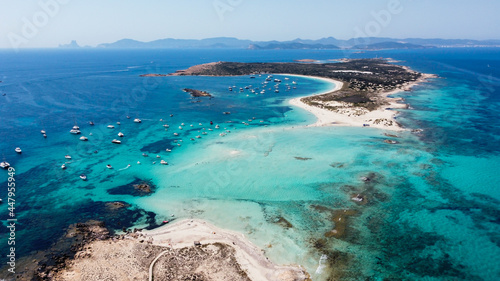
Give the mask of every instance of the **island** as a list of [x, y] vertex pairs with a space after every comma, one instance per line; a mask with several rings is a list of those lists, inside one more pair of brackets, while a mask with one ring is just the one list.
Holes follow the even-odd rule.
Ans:
[[205, 91], [196, 90], [194, 89], [186, 88], [182, 90], [188, 93], [193, 97], [211, 97], [213, 96], [209, 93]]
[[425, 74], [414, 71], [405, 66], [393, 64], [391, 60], [379, 58], [377, 59], [342, 59], [332, 63], [305, 63], [303, 59], [298, 62], [268, 63], [214, 62], [200, 65], [196, 65], [184, 70], [179, 70], [168, 75], [175, 76], [197, 75], [202, 76], [235, 76], [248, 75], [279, 74], [291, 76], [304, 76], [319, 79], [332, 83], [333, 87], [327, 91], [319, 94], [290, 100], [291, 104], [305, 109], [314, 114], [319, 120], [310, 126], [353, 126], [374, 127], [393, 130], [402, 130], [401, 125], [394, 119], [397, 113], [394, 109], [408, 108], [401, 98], [394, 98], [389, 96], [400, 91], [407, 91], [415, 85], [435, 76], [430, 74]]

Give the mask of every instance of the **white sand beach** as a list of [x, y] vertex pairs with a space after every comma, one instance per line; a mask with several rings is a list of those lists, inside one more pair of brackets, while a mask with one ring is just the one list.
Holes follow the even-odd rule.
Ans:
[[153, 240], [153, 245], [158, 245], [172, 247], [175, 249], [189, 247], [196, 241], [202, 244], [221, 243], [229, 245], [235, 249], [235, 256], [242, 269], [244, 269], [251, 280], [275, 280], [279, 281], [292, 280], [306, 280], [307, 274], [303, 268], [295, 265], [287, 265], [283, 266], [275, 265], [266, 258], [262, 250], [250, 242], [243, 234], [224, 229], [219, 228], [205, 221], [197, 219], [186, 219], [169, 225], [165, 225], [156, 229], [142, 232]]
[[[372, 127], [389, 130], [398, 131], [405, 130], [396, 122], [395, 117], [398, 113], [395, 109], [407, 108], [407, 104], [397, 102], [402, 99], [387, 97], [401, 91], [406, 91], [427, 79], [435, 76], [427, 74], [423, 74], [422, 78], [399, 89], [393, 91], [380, 93], [378, 97], [388, 104], [376, 110], [370, 111], [361, 108], [349, 106], [347, 103], [331, 102], [333, 105], [342, 107], [340, 110], [333, 111], [309, 105], [301, 101], [302, 97], [291, 99], [289, 102], [290, 104], [304, 109], [315, 115], [318, 120], [314, 123], [307, 126], [353, 126], [362, 127], [366, 124]], [[337, 80], [321, 77], [307, 76], [288, 74], [282, 74], [289, 76], [299, 76], [321, 80], [334, 84], [333, 88], [321, 93], [314, 95], [315, 96], [337, 91], [342, 88], [343, 82]]]

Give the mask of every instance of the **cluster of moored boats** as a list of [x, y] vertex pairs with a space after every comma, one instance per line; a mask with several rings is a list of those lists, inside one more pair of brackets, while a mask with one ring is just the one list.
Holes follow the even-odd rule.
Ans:
[[[212, 130], [212, 128], [202, 128], [198, 131], [202, 134], [197, 135], [193, 138], [190, 138], [191, 141], [202, 138], [202, 135], [208, 135], [208, 131], [221, 128], [217, 123]], [[78, 135], [82, 133], [79, 126], [75, 124], [69, 132], [74, 135]], [[0, 163], [0, 167], [5, 169], [10, 167], [10, 163], [4, 161]], [[244, 87], [254, 93], [260, 88], [252, 88], [251, 85]], [[220, 136], [224, 136], [232, 131], [227, 129], [226, 127], [223, 132], [219, 133]], [[181, 146], [182, 139], [172, 141], [178, 146]], [[111, 142], [115, 144], [121, 144], [121, 140], [117, 139], [113, 139]], [[65, 170], [70, 162], [67, 162], [61, 165], [61, 169]], [[90, 139], [85, 136], [80, 136], [80, 141], [87, 141]], [[159, 161], [161, 165], [168, 165], [168, 162], [163, 159]], [[136, 118], [132, 121], [135, 123], [142, 123], [142, 119]], [[79, 176], [82, 180], [86, 181], [87, 177], [84, 173]], [[45, 130], [41, 130], [41, 133], [44, 138], [47, 138], [47, 134]], [[162, 124], [166, 131], [170, 128], [170, 124]], [[121, 131], [117, 134], [120, 139], [125, 136]], [[281, 80], [275, 78], [274, 82], [278, 83], [275, 87], [277, 88]], [[22, 153], [22, 149], [18, 147], [14, 150], [18, 153]], [[182, 130], [186, 123], [181, 123], [178, 130]], [[65, 159], [68, 161], [73, 158], [69, 155], [65, 155]], [[263, 85], [267, 84], [272, 75], [269, 75]], [[115, 126], [110, 124], [106, 127], [113, 130]], [[109, 169], [113, 169], [112, 165], [108, 164], [105, 166]], [[221, 114], [229, 115], [232, 112], [226, 111]], [[91, 126], [95, 125], [92, 120], [87, 123]], [[179, 132], [174, 132], [173, 136], [180, 136]], [[173, 150], [166, 147], [165, 152], [170, 152]], [[252, 122], [255, 118], [254, 116], [252, 119], [248, 119], [248, 122]], [[143, 152], [144, 158], [149, 156]], [[265, 93], [265, 89], [262, 89], [261, 94]], [[215, 124], [210, 120], [210, 126]], [[241, 122], [245, 125], [250, 125], [246, 122]], [[116, 125], [121, 125], [121, 123], [117, 121]], [[157, 154], [156, 158], [161, 158], [161, 156]], [[229, 88], [232, 92], [234, 86]], [[189, 127], [195, 127], [192, 123]], [[170, 118], [175, 115], [170, 114]], [[126, 119], [131, 119], [128, 115]], [[141, 164], [139, 160], [136, 164]], [[200, 122], [198, 125], [203, 126]], [[91, 132], [88, 136], [92, 136]], [[255, 76], [250, 77], [255, 79]], [[155, 164], [156, 160], [152, 163]], [[163, 122], [163, 119], [159, 120]], [[130, 167], [130, 164], [126, 167]]]
[[[278, 79], [277, 78], [273, 79], [273, 75], [268, 75], [264, 82], [263, 83], [262, 82], [260, 87], [254, 87], [251, 85], [244, 86], [239, 88], [239, 92], [241, 93], [245, 92], [245, 90], [249, 91], [254, 94], [265, 94], [266, 90], [271, 91], [273, 91], [273, 87], [269, 86], [269, 82], [273, 82], [277, 84], [274, 85], [274, 92], [279, 94], [280, 90], [279, 86], [280, 87], [282, 80]], [[285, 90], [290, 92], [291, 88], [296, 89], [297, 82], [293, 81], [292, 80], [292, 85], [291, 85], [287, 83], [285, 85]], [[234, 86], [230, 86], [228, 87], [229, 91], [233, 91], [234, 89], [238, 89], [238, 87]], [[249, 77], [254, 80], [255, 76], [253, 75]], [[289, 78], [285, 76], [285, 81], [289, 80]], [[263, 76], [259, 73], [259, 77]], [[249, 94], [246, 95], [249, 96]]]

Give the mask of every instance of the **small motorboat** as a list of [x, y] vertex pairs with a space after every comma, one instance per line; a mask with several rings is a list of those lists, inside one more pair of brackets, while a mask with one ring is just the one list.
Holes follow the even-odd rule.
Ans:
[[130, 119], [130, 116], [126, 116], [127, 119]]
[[121, 125], [121, 123], [120, 122], [116, 122], [117, 125]]
[[172, 150], [167, 148], [166, 151], [167, 152], [171, 152]]
[[114, 139], [113, 138], [112, 143], [118, 144], [121, 144], [121, 141], [116, 139]]
[[179, 126], [179, 129], [182, 130], [183, 129], [182, 126]]
[[224, 115], [228, 115], [232, 113], [229, 112], [223, 112]]
[[221, 127], [218, 125], [216, 125], [215, 128], [218, 129]]
[[174, 133], [174, 136], [178, 136], [179, 134], [178, 133]]
[[196, 138], [198, 138], [198, 139], [202, 137], [199, 135], [197, 135]]
[[170, 113], [170, 117], [173, 117], [175, 115], [171, 114]]
[[144, 153], [143, 152], [142, 156], [147, 157], [148, 157], [148, 154]]
[[213, 121], [210, 121], [210, 125], [213, 125]]
[[125, 135], [121, 132], [119, 132], [118, 135], [119, 137], [123, 137]]
[[47, 135], [45, 134], [42, 135], [44, 136], [42, 137], [47, 138]]
[[84, 136], [83, 136], [79, 138], [81, 141], [88, 141], [88, 138]]
[[17, 147], [16, 149], [15, 147], [15, 152], [19, 153], [23, 153], [22, 152], [21, 148]]
[[86, 181], [87, 180], [87, 176], [85, 174], [81, 174], [80, 177], [82, 180]]
[[207, 135], [207, 132], [203, 131], [205, 132], [202, 132], [202, 135]]
[[115, 127], [112, 125], [108, 125], [107, 128], [112, 129]]
[[80, 134], [81, 132], [81, 131], [77, 129], [74, 129], [70, 130], [70, 133], [73, 134]]
[[140, 165], [142, 163], [139, 161], [137, 161], [137, 164]]
[[0, 163], [0, 168], [6, 169], [10, 167], [10, 164], [8, 162], [4, 161]]
[[190, 138], [191, 142], [192, 141], [196, 140], [194, 138]]
[[141, 119], [137, 118], [133, 120], [135, 121], [133, 122], [137, 123], [141, 123], [142, 122]]
[[113, 169], [113, 167], [109, 164], [108, 164], [105, 166], [109, 169]]
[[76, 125], [75, 126], [74, 125], [72, 129], [75, 130], [80, 130], [80, 127]]
[[90, 133], [89, 132], [89, 136], [92, 136], [94, 134]]
[[160, 155], [156, 155], [156, 158], [161, 158], [161, 156]]
[[64, 169], [62, 170], [66, 169], [66, 165], [64, 164], [62, 164], [61, 167], [61, 169]]
[[193, 127], [192, 123], [190, 126], [191, 127]]
[[185, 124], [186, 123], [181, 123], [181, 126], [184, 126]]
[[162, 125], [166, 128], [169, 128], [169, 125], [167, 124]]
[[90, 120], [89, 125], [93, 126], [95, 124], [93, 123], [95, 122], [91, 121]]
[[69, 155], [65, 155], [65, 159], [71, 159], [73, 158]]
[[166, 160], [162, 160], [159, 162], [163, 165], [168, 165], [168, 162], [164, 161]]
[[46, 134], [46, 131], [45, 130], [41, 130], [41, 134]]

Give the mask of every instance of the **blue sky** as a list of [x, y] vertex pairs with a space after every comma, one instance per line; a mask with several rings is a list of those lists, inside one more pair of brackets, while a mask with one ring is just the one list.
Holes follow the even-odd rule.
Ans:
[[0, 0], [0, 48], [21, 47], [55, 47], [59, 44], [77, 40], [80, 45], [94, 46], [100, 43], [112, 42], [125, 38], [147, 41], [164, 38], [197, 39], [224, 36], [255, 40], [291, 40], [296, 38], [315, 39], [332, 36], [341, 39], [363, 36], [406, 38], [410, 37], [439, 38], [500, 39], [500, 18], [497, 14], [500, 9], [500, 1], [496, 0], [344, 0], [315, 0], [301, 1], [287, 0], [149, 0], [137, 1], [115, 0], [44, 0], [32, 1]]

